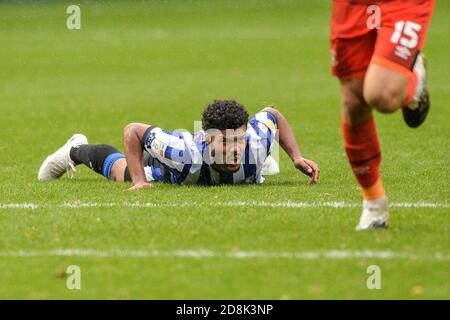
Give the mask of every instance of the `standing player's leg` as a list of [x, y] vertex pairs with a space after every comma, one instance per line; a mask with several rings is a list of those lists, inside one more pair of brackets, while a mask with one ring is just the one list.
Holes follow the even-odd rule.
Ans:
[[368, 31], [366, 27], [366, 6], [362, 4], [338, 1], [334, 1], [331, 25], [331, 37], [333, 57], [333, 72], [341, 81], [341, 88], [343, 103], [342, 127], [346, 152], [354, 174], [361, 188], [364, 197], [362, 214], [357, 229], [361, 230], [387, 226], [388, 220], [388, 212], [387, 201], [379, 171], [381, 156], [381, 151], [374, 121], [371, 115], [370, 106], [384, 113], [393, 112], [403, 106], [404, 119], [410, 127], [416, 127], [424, 121], [429, 108], [429, 102], [425, 78], [425, 65], [423, 57], [419, 52], [423, 45], [426, 31], [434, 5], [434, 0], [403, 2], [396, 1], [388, 2], [377, 2], [382, 8], [382, 18], [381, 29]]
[[384, 67], [372, 62], [368, 69], [363, 86], [363, 95], [366, 102], [378, 111], [382, 113], [392, 113], [396, 111], [401, 107], [407, 96], [408, 77], [406, 75]]
[[367, 102], [378, 111], [384, 113], [392, 113], [402, 108], [404, 119], [408, 126], [414, 128], [420, 126], [425, 120], [430, 107], [430, 102], [426, 79], [426, 69], [425, 60], [422, 54], [418, 52], [416, 61], [412, 70], [402, 67], [380, 57], [375, 56], [368, 70], [364, 87], [364, 97]]
[[426, 67], [424, 58], [420, 51], [423, 46], [428, 25], [430, 21], [434, 5], [434, 0], [427, 1], [393, 2], [380, 4], [382, 8], [382, 27], [378, 30], [375, 49], [364, 83], [364, 98], [371, 106], [383, 113], [390, 113], [402, 108], [404, 118], [408, 126], [416, 127], [423, 123], [429, 111], [430, 103], [426, 80]]
[[389, 219], [387, 201], [380, 173], [381, 149], [379, 142], [375, 122], [372, 113], [372, 109], [365, 101], [363, 95], [363, 78], [351, 78], [353, 79], [340, 80], [342, 103], [343, 108], [341, 125], [345, 144], [346, 153], [353, 172], [360, 186], [363, 196], [363, 210], [357, 230], [363, 230], [371, 228], [386, 227]]
[[332, 72], [339, 78], [341, 87], [342, 106], [343, 107], [341, 125], [347, 157], [355, 177], [361, 189], [363, 197], [363, 210], [357, 229], [361, 230], [388, 226], [388, 212], [387, 201], [380, 173], [381, 151], [374, 119], [372, 113], [372, 109], [366, 102], [363, 95], [364, 81], [374, 50], [377, 36], [376, 30], [371, 30], [366, 27], [367, 11], [367, 6], [362, 4], [339, 1], [333, 1], [333, 11], [331, 25]]

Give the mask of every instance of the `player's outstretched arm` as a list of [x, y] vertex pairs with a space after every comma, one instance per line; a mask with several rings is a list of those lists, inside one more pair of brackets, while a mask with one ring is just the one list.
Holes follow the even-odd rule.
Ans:
[[142, 163], [143, 153], [143, 148], [142, 143], [143, 137], [146, 131], [150, 126], [145, 124], [137, 123], [132, 123], [127, 125], [124, 129], [124, 146], [127, 163], [128, 168], [132, 179], [133, 185], [129, 190], [134, 190], [143, 189], [147, 188], [151, 186], [147, 181], [145, 175], [144, 168]]
[[318, 166], [314, 161], [303, 158], [299, 148], [292, 130], [289, 125], [282, 113], [273, 107], [267, 107], [262, 110], [269, 112], [275, 116], [277, 121], [279, 133], [279, 142], [284, 151], [286, 152], [293, 162], [294, 166], [302, 172], [310, 177], [310, 183], [316, 183], [319, 178], [320, 170]]

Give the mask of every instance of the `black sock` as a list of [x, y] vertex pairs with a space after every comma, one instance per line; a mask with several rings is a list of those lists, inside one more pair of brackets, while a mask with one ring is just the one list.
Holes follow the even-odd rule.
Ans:
[[[110, 172], [113, 164], [116, 160], [124, 157], [116, 148], [110, 145], [102, 144], [90, 144], [86, 145], [82, 145], [71, 148], [70, 153], [70, 158], [77, 164], [83, 163], [84, 164], [96, 172], [103, 175], [109, 179]], [[106, 166], [104, 169], [104, 164]]]

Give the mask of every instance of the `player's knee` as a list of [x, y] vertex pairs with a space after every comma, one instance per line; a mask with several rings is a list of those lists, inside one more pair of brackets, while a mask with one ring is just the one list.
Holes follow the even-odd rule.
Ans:
[[344, 114], [345, 114], [351, 119], [357, 121], [359, 117], [370, 111], [362, 96], [352, 92], [346, 92], [342, 94], [342, 101]]
[[364, 97], [367, 103], [378, 111], [382, 113], [391, 113], [396, 111], [400, 107], [402, 102], [400, 94], [395, 90], [390, 89], [386, 88], [383, 90], [365, 90]]
[[342, 95], [342, 102], [344, 107], [347, 111], [352, 112], [359, 109], [363, 103], [364, 101], [357, 95], [353, 93], [346, 93]]

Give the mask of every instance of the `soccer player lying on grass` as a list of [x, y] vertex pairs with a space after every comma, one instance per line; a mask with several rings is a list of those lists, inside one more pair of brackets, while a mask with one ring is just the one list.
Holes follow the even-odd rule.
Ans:
[[310, 183], [315, 183], [319, 178], [319, 168], [315, 162], [302, 157], [292, 131], [283, 115], [273, 107], [267, 107], [248, 120], [249, 115], [243, 106], [234, 100], [216, 100], [207, 106], [202, 115], [202, 130], [193, 134], [188, 132], [170, 132], [155, 126], [137, 123], [128, 124], [124, 130], [124, 140], [125, 156], [112, 146], [104, 144], [88, 144], [87, 138], [80, 134], [73, 135], [66, 144], [46, 159], [39, 170], [38, 180], [55, 180], [67, 172], [75, 171], [75, 166], [82, 163], [112, 181], [132, 181], [133, 185], [130, 190], [149, 188], [152, 181], [176, 184], [195, 184], [204, 185], [250, 183], [263, 183], [267, 166], [274, 165], [278, 169], [277, 164], [270, 154], [277, 137], [281, 146], [290, 157], [295, 167], [310, 177]]

